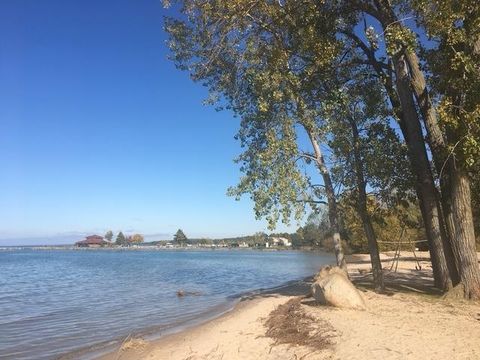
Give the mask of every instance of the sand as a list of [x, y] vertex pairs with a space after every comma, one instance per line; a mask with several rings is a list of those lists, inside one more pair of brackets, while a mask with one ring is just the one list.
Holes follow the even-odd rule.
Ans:
[[[403, 252], [396, 271], [389, 271], [394, 253], [381, 254], [389, 293], [385, 295], [376, 294], [369, 289], [370, 267], [367, 255], [349, 256], [349, 273], [364, 296], [367, 304], [367, 311], [355, 311], [315, 305], [311, 299], [305, 297], [309, 284], [305, 282], [296, 285], [243, 299], [232, 311], [207, 323], [150, 343], [125, 344], [124, 348], [106, 356], [102, 359], [225, 359], [399, 359], [480, 359], [480, 304], [446, 300], [433, 288], [431, 269], [427, 253], [416, 253], [420, 258], [418, 264], [412, 253]], [[327, 333], [331, 344], [318, 348], [288, 344], [277, 344], [275, 339], [266, 336], [266, 321], [274, 309], [290, 300], [301, 297], [301, 310], [314, 320], [311, 325], [331, 328]]]

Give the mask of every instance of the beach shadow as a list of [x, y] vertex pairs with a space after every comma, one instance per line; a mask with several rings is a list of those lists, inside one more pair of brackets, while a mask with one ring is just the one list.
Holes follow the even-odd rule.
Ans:
[[[370, 259], [365, 257], [366, 254], [352, 254], [347, 256], [347, 260], [348, 264], [370, 264]], [[430, 258], [427, 256], [406, 256], [404, 255], [399, 258], [401, 262], [409, 261], [430, 262]], [[391, 258], [382, 258], [381, 260], [383, 265], [387, 264], [389, 265], [392, 261], [394, 255], [392, 251]], [[385, 252], [387, 253], [382, 253], [382, 255], [389, 254], [389, 252]]]
[[[391, 295], [396, 292], [401, 292], [406, 293], [410, 292], [433, 295], [440, 295], [443, 293], [433, 285], [433, 279], [427, 274], [420, 270], [413, 273], [398, 273], [386, 271], [384, 273], [384, 281], [387, 295]], [[354, 284], [361, 289], [374, 290], [372, 273], [364, 275], [351, 275], [351, 279]]]
[[302, 280], [287, 283], [284, 285], [279, 287], [268, 289], [261, 289], [253, 293], [243, 295], [241, 298], [241, 301], [250, 300], [258, 298], [274, 297], [279, 296], [309, 296], [311, 286], [313, 281], [313, 277], [309, 277]]
[[[392, 295], [396, 292], [411, 293], [416, 293], [430, 295], [441, 295], [442, 293], [439, 289], [434, 286], [433, 275], [431, 268], [427, 264], [430, 258], [422, 257], [416, 257], [407, 256], [405, 257], [400, 257], [399, 261], [403, 263], [408, 262], [416, 263], [408, 269], [400, 269], [395, 272], [395, 263], [392, 267], [392, 260], [382, 260], [382, 264], [384, 276], [384, 281], [386, 288], [386, 295]], [[359, 271], [359, 270], [349, 272], [349, 276], [354, 284], [361, 289], [370, 290], [374, 291], [373, 280], [371, 269]], [[349, 264], [354, 265], [371, 263], [364, 259], [356, 258], [353, 255]], [[417, 266], [417, 262], [420, 262], [420, 267], [416, 269], [413, 267]]]
[[[382, 294], [390, 297], [396, 293], [414, 293], [422, 295], [435, 296], [441, 296], [442, 292], [434, 286], [433, 276], [428, 257], [421, 257], [405, 256], [399, 258], [400, 263], [411, 262], [420, 263], [421, 267], [418, 269], [414, 269], [415, 266], [409, 266], [409, 269], [401, 268], [396, 272], [394, 267], [391, 271], [392, 259], [381, 260], [384, 273], [384, 282], [387, 290]], [[313, 276], [299, 281], [290, 282], [280, 287], [269, 289], [261, 289], [252, 293], [241, 295], [241, 301], [249, 300], [259, 298], [282, 296], [303, 296], [308, 297], [310, 294], [310, 289], [313, 282]], [[350, 255], [348, 263], [350, 267], [349, 276], [352, 281], [359, 290], [364, 291], [374, 291], [373, 280], [373, 276], [370, 268], [360, 270], [354, 265], [361, 265], [370, 264], [370, 259], [365, 259], [365, 255]]]

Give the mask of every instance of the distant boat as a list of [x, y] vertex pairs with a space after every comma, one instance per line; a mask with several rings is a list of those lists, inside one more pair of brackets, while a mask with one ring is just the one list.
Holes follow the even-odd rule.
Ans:
[[91, 235], [89, 236], [88, 236], [83, 240], [77, 242], [74, 244], [78, 247], [89, 247], [94, 248], [108, 246], [112, 243], [106, 240], [101, 236], [97, 235]]

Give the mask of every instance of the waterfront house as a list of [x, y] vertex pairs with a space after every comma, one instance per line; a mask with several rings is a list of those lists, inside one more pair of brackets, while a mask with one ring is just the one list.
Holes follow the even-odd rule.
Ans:
[[91, 235], [89, 236], [88, 236], [83, 240], [77, 242], [74, 244], [78, 247], [86, 247], [95, 248], [107, 246], [111, 245], [111, 242], [110, 242], [106, 240], [101, 236], [97, 235]]
[[269, 239], [272, 246], [280, 246], [291, 247], [292, 245], [292, 244], [289, 239], [282, 237], [270, 237]]

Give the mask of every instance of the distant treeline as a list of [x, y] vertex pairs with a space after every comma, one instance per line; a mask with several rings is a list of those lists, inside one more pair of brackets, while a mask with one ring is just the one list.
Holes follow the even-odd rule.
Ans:
[[[268, 234], [264, 232], [259, 232], [249, 235], [216, 239], [208, 238], [187, 238], [180, 228], [173, 240], [162, 240], [145, 243], [144, 245], [165, 245], [169, 243], [195, 246], [210, 245], [233, 247], [244, 244], [250, 247], [262, 248], [271, 238], [284, 238], [290, 240], [293, 248], [322, 249], [329, 251], [334, 251], [333, 233], [329, 225], [328, 212], [325, 207], [319, 207], [318, 212], [312, 212], [303, 226], [298, 227], [296, 231], [291, 233], [284, 232]], [[425, 231], [422, 221], [421, 213], [415, 205], [406, 203], [393, 208], [385, 208], [372, 201], [368, 204], [374, 214], [372, 218], [374, 228], [378, 235], [379, 246], [382, 251], [399, 249], [404, 250], [412, 250], [416, 248], [425, 251], [428, 247], [426, 241]], [[349, 198], [339, 201], [341, 212], [341, 229], [343, 246], [347, 253], [359, 252], [368, 253], [368, 244], [364, 234], [361, 220], [348, 202]]]

